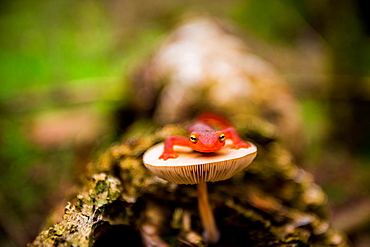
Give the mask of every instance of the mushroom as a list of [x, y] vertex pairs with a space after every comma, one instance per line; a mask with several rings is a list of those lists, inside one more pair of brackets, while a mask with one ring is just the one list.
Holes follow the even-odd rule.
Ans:
[[187, 147], [175, 146], [175, 150], [180, 156], [175, 159], [163, 160], [158, 158], [163, 151], [164, 144], [162, 143], [156, 145], [147, 150], [143, 157], [143, 161], [146, 167], [155, 175], [167, 181], [179, 184], [197, 184], [197, 188], [198, 206], [201, 220], [204, 231], [203, 236], [207, 242], [213, 244], [218, 242], [220, 236], [215, 221], [208, 199], [208, 195], [206, 182], [214, 182], [228, 179], [238, 172], [242, 170], [250, 164], [256, 156], [257, 152], [256, 146], [252, 144], [249, 148], [234, 149], [230, 148], [231, 144], [228, 140], [225, 147], [216, 152], [207, 154], [196, 152]]

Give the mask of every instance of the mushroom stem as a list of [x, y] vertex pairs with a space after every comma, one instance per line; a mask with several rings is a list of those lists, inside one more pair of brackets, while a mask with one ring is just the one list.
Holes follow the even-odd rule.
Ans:
[[220, 235], [216, 225], [213, 213], [209, 203], [208, 198], [207, 186], [206, 182], [201, 182], [197, 185], [198, 201], [198, 206], [201, 220], [204, 230], [204, 234], [205, 240], [209, 243], [213, 244], [218, 242]]

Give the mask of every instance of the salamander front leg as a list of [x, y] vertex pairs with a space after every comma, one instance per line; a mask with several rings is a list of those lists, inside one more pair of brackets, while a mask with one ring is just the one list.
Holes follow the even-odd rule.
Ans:
[[247, 142], [243, 142], [245, 141], [241, 140], [236, 131], [233, 127], [229, 127], [224, 130], [223, 131], [226, 136], [227, 139], [231, 139], [233, 141], [233, 145], [232, 143], [231, 148], [236, 149], [244, 148], [248, 148], [252, 146]]
[[167, 136], [164, 143], [164, 150], [160, 157], [158, 158], [161, 159], [166, 160], [171, 158], [174, 159], [178, 157], [178, 154], [174, 152], [174, 148], [173, 148], [175, 145], [180, 146], [184, 146], [189, 147], [189, 142], [187, 138], [179, 136]]

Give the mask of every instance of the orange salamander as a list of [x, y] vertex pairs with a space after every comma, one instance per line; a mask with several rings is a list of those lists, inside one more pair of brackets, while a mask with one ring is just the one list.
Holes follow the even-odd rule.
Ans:
[[[202, 114], [189, 128], [189, 137], [187, 138], [180, 136], [169, 136], [165, 139], [164, 146], [164, 150], [162, 154], [159, 158], [165, 160], [172, 158], [174, 159], [178, 157], [178, 154], [174, 152], [173, 148], [175, 145], [189, 147], [196, 151], [204, 153], [210, 153], [215, 152], [221, 149], [225, 144], [226, 139], [230, 139], [233, 143], [230, 148], [236, 149], [243, 148], [247, 148], [251, 146], [248, 142], [245, 142], [241, 140], [236, 131], [226, 120], [219, 116], [212, 114]], [[213, 126], [222, 130], [216, 130], [211, 126]]]

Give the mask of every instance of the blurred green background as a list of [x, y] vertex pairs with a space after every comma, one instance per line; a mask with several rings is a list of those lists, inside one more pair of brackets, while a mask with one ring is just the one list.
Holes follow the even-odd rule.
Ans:
[[300, 102], [305, 126], [305, 135], [308, 143], [302, 166], [315, 175], [316, 180], [329, 195], [329, 204], [333, 210], [333, 224], [348, 233], [356, 246], [370, 246], [370, 180], [370, 54], [370, 35], [369, 4], [365, 1], [341, 1], [267, 0], [231, 1], [221, 0], [193, 1], [157, 0], [122, 1], [116, 0], [59, 0], [39, 1], [23, 0], [19, 1], [1, 1], [0, 6], [0, 182], [0, 246], [23, 246], [34, 239], [40, 230], [48, 212], [76, 188], [85, 165], [91, 158], [92, 151], [102, 148], [118, 138], [120, 132], [118, 121], [119, 110], [128, 102], [128, 79], [132, 70], [150, 54], [165, 35], [181, 20], [184, 14], [194, 13], [209, 14], [229, 20], [238, 26], [241, 35], [254, 36], [256, 53], [273, 63], [287, 80]]

